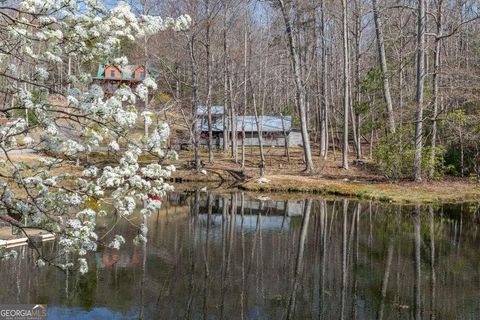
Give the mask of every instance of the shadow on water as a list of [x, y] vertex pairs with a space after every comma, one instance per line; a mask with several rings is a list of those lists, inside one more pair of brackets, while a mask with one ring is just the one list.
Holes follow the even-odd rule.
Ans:
[[[5, 303], [48, 303], [51, 319], [380, 319], [478, 319], [480, 315], [480, 259], [478, 231], [478, 204], [466, 204], [435, 206], [403, 206], [346, 200], [273, 200], [263, 197], [258, 199], [242, 192], [210, 193], [197, 191], [170, 194], [166, 205], [146, 221], [149, 230], [147, 243], [135, 246], [130, 242], [138, 232], [129, 225], [121, 226], [128, 243], [121, 251], [100, 247], [98, 252], [89, 256], [89, 271], [84, 277], [75, 272], [63, 273], [54, 268], [36, 268], [33, 263], [35, 253], [27, 247], [19, 248], [18, 259], [0, 262], [0, 302]], [[55, 242], [41, 247], [45, 253], [55, 255], [57, 249]], [[105, 232], [112, 221], [105, 220], [100, 223], [98, 233]]]

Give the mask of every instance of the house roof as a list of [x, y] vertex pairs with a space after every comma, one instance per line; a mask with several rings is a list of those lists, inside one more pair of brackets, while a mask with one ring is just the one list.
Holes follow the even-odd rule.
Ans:
[[[108, 66], [112, 66], [116, 67], [120, 71], [122, 75], [121, 80], [135, 80], [135, 70], [139, 68], [139, 67], [143, 67], [143, 65], [129, 65], [121, 66], [113, 64], [99, 64], [98, 67], [97, 73], [94, 79], [105, 79], [105, 70]], [[156, 78], [157, 73], [156, 69], [151, 66], [147, 66], [147, 69], [146, 67], [148, 73], [151, 77]]]
[[[291, 116], [283, 116], [283, 126], [282, 123], [282, 116], [259, 116], [258, 118], [260, 129], [261, 127], [262, 132], [277, 132], [290, 131], [292, 122]], [[255, 116], [237, 116], [236, 121], [237, 132], [242, 132], [243, 130], [247, 132], [255, 132], [259, 131], [257, 125], [256, 121]], [[223, 119], [216, 119], [212, 125], [212, 131], [219, 132], [223, 132]], [[208, 120], [204, 118], [201, 127], [201, 131], [208, 131]]]
[[[214, 115], [220, 115], [224, 114], [224, 106], [211, 106], [211, 114]], [[201, 105], [197, 107], [197, 115], [207, 115], [208, 113], [208, 107], [206, 106]]]

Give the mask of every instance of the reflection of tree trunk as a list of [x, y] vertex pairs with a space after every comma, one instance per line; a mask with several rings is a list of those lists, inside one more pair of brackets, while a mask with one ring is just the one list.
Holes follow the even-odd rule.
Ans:
[[231, 258], [233, 248], [234, 232], [234, 225], [237, 207], [237, 193], [231, 193], [231, 205], [230, 210], [231, 208], [229, 219], [229, 224], [226, 231], [226, 236], [228, 243], [228, 251], [226, 255], [226, 259], [223, 276], [223, 281], [224, 287], [222, 287], [222, 296], [221, 315], [221, 319], [225, 318], [224, 312], [225, 310], [225, 300], [228, 289], [229, 288], [227, 284], [227, 278], [229, 274]]
[[196, 189], [194, 198], [194, 202], [191, 206], [192, 210], [190, 220], [190, 232], [191, 236], [189, 258], [191, 262], [190, 276], [189, 280], [187, 306], [186, 304], [184, 319], [190, 319], [191, 317], [192, 308], [194, 297], [195, 285], [194, 281], [195, 267], [195, 243], [197, 227], [196, 224], [197, 223], [196, 218], [198, 217], [199, 209], [199, 194], [200, 192]]
[[415, 272], [414, 279], [414, 309], [415, 319], [417, 320], [421, 319], [421, 227], [420, 206], [416, 204], [413, 218], [414, 230], [414, 268]]
[[303, 260], [305, 244], [307, 236], [308, 231], [308, 227], [311, 209], [312, 203], [312, 199], [307, 199], [306, 201], [300, 236], [296, 260], [296, 264], [291, 295], [289, 300], [287, 312], [286, 319], [294, 319], [294, 315], [296, 298], [296, 293], [298, 289], [300, 277], [303, 265]]
[[225, 300], [225, 284], [226, 262], [226, 247], [227, 225], [227, 199], [226, 197], [222, 197], [223, 204], [222, 213], [222, 227], [221, 225], [222, 233], [222, 253], [221, 276], [221, 296], [222, 302], [220, 308], [221, 306], [221, 319], [223, 319], [223, 315]]
[[[146, 268], [147, 246], [147, 242], [143, 240], [142, 247], [142, 268], [141, 266], [142, 274], [140, 286], [140, 306], [139, 319], [145, 319], [144, 312], [145, 294], [144, 287], [145, 289], [146, 272]], [[147, 225], [147, 216], [143, 214], [143, 222], [146, 227]], [[146, 237], [146, 235], [142, 231], [142, 235]]]
[[[251, 249], [250, 260], [246, 271], [246, 275], [250, 275], [253, 264], [254, 259], [258, 240], [261, 236], [261, 216], [260, 212], [264, 210], [261, 206], [260, 210], [257, 215], [256, 225], [256, 229], [253, 242]], [[248, 301], [249, 286], [249, 282], [248, 281], [245, 285], [245, 300]], [[257, 290], [258, 288], [258, 274], [257, 276]]]
[[319, 319], [321, 319], [325, 309], [323, 306], [325, 299], [324, 300], [325, 292], [325, 279], [326, 257], [326, 253], [327, 245], [326, 247], [327, 239], [327, 209], [325, 200], [320, 200], [320, 238], [321, 236], [320, 243], [320, 266], [321, 270], [320, 275], [320, 296], [319, 294], [320, 302]]
[[387, 292], [390, 273], [391, 263], [392, 265], [393, 253], [394, 249], [393, 242], [394, 241], [390, 240], [388, 245], [387, 252], [387, 257], [384, 274], [382, 282], [381, 295], [380, 310], [379, 308], [378, 320], [382, 320], [383, 319], [385, 304], [385, 300]]
[[361, 210], [361, 203], [357, 203], [356, 209], [354, 215], [352, 216], [351, 235], [351, 239], [355, 238], [353, 244], [354, 248], [353, 257], [353, 263], [352, 267], [353, 271], [352, 273], [353, 279], [353, 288], [352, 309], [352, 320], [357, 318], [356, 310], [357, 312], [356, 304], [357, 300], [358, 284], [357, 273], [355, 270], [358, 264], [358, 253], [359, 231], [359, 218]]
[[342, 274], [341, 297], [341, 308], [340, 319], [344, 320], [345, 314], [345, 304], [346, 296], [347, 274], [347, 226], [348, 200], [343, 200], [343, 216], [342, 239]]
[[431, 320], [436, 319], [435, 309], [436, 291], [436, 282], [435, 259], [435, 243], [434, 212], [433, 207], [429, 205], [430, 221], [430, 248], [431, 254], [430, 258], [431, 268]]
[[240, 294], [241, 314], [241, 320], [245, 319], [245, 309], [246, 304], [245, 299], [245, 245], [244, 222], [244, 194], [245, 193], [241, 192], [241, 226], [240, 230], [241, 236], [241, 248], [242, 252], [241, 273], [241, 290]]
[[208, 198], [207, 222], [206, 231], [206, 236], [204, 256], [204, 286], [203, 309], [203, 316], [206, 320], [208, 316], [208, 306], [207, 302], [208, 298], [208, 290], [209, 268], [209, 246], [210, 226], [210, 222], [212, 211], [213, 202], [212, 201], [212, 195], [209, 193]]

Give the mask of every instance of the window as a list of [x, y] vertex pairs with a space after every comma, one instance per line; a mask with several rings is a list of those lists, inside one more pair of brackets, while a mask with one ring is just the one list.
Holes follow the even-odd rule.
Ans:
[[143, 79], [141, 80], [145, 79], [145, 71], [141, 71], [140, 74], [140, 79]]
[[110, 76], [111, 78], [115, 78], [115, 70], [110, 70]]

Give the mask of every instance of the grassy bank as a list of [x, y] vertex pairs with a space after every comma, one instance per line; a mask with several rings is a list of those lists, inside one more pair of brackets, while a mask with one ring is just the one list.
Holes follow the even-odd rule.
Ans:
[[[285, 156], [282, 148], [275, 148], [266, 153], [267, 175], [268, 183], [258, 183], [256, 178], [259, 174], [258, 164], [259, 158], [255, 152], [251, 155], [247, 151], [247, 159], [244, 172], [249, 179], [241, 183], [239, 187], [245, 190], [254, 192], [291, 193], [307, 193], [321, 195], [327, 195], [399, 203], [419, 203], [480, 201], [480, 185], [472, 183], [466, 179], [446, 177], [442, 180], [417, 183], [410, 181], [401, 181], [397, 183], [389, 183], [386, 178], [370, 170], [365, 166], [351, 166], [350, 170], [341, 169], [340, 159], [330, 157], [326, 161], [315, 155], [314, 159], [317, 170], [313, 175], [307, 176], [302, 173], [304, 166], [302, 162], [302, 150], [298, 148], [292, 148], [290, 162]], [[207, 174], [197, 173], [188, 166], [187, 161], [193, 158], [192, 152], [181, 152], [177, 171], [174, 176], [181, 181], [196, 183], [200, 185], [210, 181], [219, 183], [232, 181], [233, 177], [227, 171], [240, 170], [240, 164], [233, 163], [229, 153], [215, 152], [213, 164], [205, 163], [205, 169]], [[208, 158], [206, 150], [202, 150], [202, 158], [206, 163]]]
[[256, 179], [252, 179], [241, 184], [241, 188], [245, 190], [257, 192], [298, 192], [333, 195], [397, 203], [426, 203], [439, 202], [443, 203], [452, 202], [475, 201], [480, 200], [480, 187], [476, 185], [463, 180], [452, 180], [433, 182], [416, 183], [412, 182], [402, 182], [395, 184], [359, 181], [351, 180], [332, 180], [319, 177], [313, 177], [286, 175], [275, 175], [264, 177], [269, 181], [266, 183], [259, 183]]

